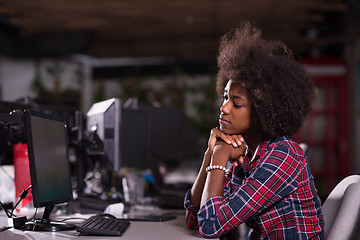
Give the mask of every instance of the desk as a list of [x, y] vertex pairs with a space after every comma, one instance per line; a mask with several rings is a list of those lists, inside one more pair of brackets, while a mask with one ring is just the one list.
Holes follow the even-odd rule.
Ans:
[[[140, 240], [144, 239], [155, 240], [181, 240], [202, 239], [197, 230], [189, 230], [186, 226], [184, 216], [178, 216], [174, 220], [162, 222], [146, 222], [132, 221], [131, 224], [125, 233], [121, 237], [89, 236], [77, 236], [80, 234], [76, 231], [52, 232], [41, 232], [23, 231], [15, 229], [11, 229], [1, 232], [0, 233], [0, 239], [8, 240], [55, 240], [59, 239], [63, 240], [68, 239], [101, 240], [117, 239], [128, 240]], [[0, 220], [0, 227], [7, 226], [7, 217], [1, 213]]]

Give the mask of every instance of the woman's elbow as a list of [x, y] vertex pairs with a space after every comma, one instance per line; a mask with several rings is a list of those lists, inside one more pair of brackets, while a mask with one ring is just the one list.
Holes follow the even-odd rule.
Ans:
[[223, 228], [222, 228], [213, 220], [209, 219], [205, 221], [199, 226], [199, 232], [202, 237], [209, 238], [219, 238], [224, 232]]

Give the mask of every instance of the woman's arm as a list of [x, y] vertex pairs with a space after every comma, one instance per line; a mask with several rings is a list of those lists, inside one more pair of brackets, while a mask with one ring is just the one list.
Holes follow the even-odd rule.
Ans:
[[195, 208], [199, 209], [200, 207], [200, 203], [202, 194], [206, 179], [206, 172], [205, 170], [208, 165], [209, 167], [211, 155], [207, 150], [204, 155], [203, 161], [196, 179], [191, 190], [191, 193], [190, 200], [194, 206]]
[[[244, 154], [246, 149], [245, 145], [240, 145], [236, 148], [222, 141], [217, 141], [212, 154], [211, 159], [210, 165], [217, 165], [226, 167], [228, 161], [232, 162], [236, 161]], [[224, 179], [225, 175], [225, 171], [218, 169], [213, 169], [207, 173], [206, 179], [203, 190], [200, 206], [204, 205], [207, 200], [215, 196], [223, 196]]]
[[[237, 148], [243, 144], [244, 140], [241, 135], [232, 135], [234, 136], [227, 135], [222, 132], [217, 128], [213, 128], [211, 132], [208, 142], [208, 147], [204, 155], [202, 163], [199, 172], [191, 190], [191, 194], [190, 199], [193, 204], [198, 210], [202, 204], [200, 204], [203, 197], [204, 187], [207, 180], [207, 174], [205, 169], [212, 163], [212, 165], [216, 164], [221, 165], [213, 162], [213, 154], [215, 146], [221, 142], [226, 145], [227, 145], [232, 149]], [[215, 179], [210, 179], [211, 182], [215, 181], [216, 182], [221, 181], [221, 190], [223, 186], [223, 177], [219, 176]], [[228, 160], [221, 158], [225, 162], [220, 166], [226, 166]], [[208, 191], [206, 189], [206, 194]], [[218, 159], [218, 157], [215, 158]], [[221, 193], [222, 196], [222, 190]]]

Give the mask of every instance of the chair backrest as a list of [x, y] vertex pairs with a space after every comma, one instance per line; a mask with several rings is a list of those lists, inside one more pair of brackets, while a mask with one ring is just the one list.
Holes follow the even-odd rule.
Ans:
[[308, 154], [309, 146], [305, 143], [301, 143], [299, 144], [303, 151], [305, 156], [309, 155]]
[[351, 175], [342, 180], [332, 191], [327, 198], [322, 206], [322, 210], [324, 215], [325, 225], [325, 232], [328, 240], [338, 240], [345, 239], [343, 240], [359, 239], [360, 227], [360, 175]]

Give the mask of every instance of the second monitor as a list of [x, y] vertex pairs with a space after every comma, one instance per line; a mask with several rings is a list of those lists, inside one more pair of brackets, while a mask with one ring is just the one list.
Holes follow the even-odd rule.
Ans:
[[103, 161], [111, 162], [113, 170], [118, 171], [123, 167], [127, 167], [144, 169], [149, 167], [150, 145], [149, 115], [147, 111], [142, 110], [126, 109], [122, 108], [121, 100], [117, 98], [110, 99], [95, 103], [90, 109], [87, 114], [87, 131], [95, 134], [102, 142], [103, 147], [102, 156]]
[[120, 147], [121, 165], [124, 167], [136, 168], [141, 169], [145, 169], [150, 167], [149, 159], [150, 157], [150, 136], [149, 121], [149, 117], [147, 112], [142, 110], [126, 109], [122, 109], [122, 114], [120, 132]]
[[120, 99], [114, 98], [100, 102], [94, 104], [87, 114], [87, 127], [88, 131], [95, 129], [100, 139], [103, 141], [105, 158], [110, 160], [113, 165], [113, 169], [117, 171], [124, 167], [131, 167], [143, 169], [147, 168], [151, 168], [153, 164], [161, 162], [172, 164], [176, 164], [180, 162], [182, 157], [182, 144], [184, 117], [183, 111], [176, 109], [163, 107], [159, 108], [148, 105], [141, 104], [135, 109], [122, 108]]

